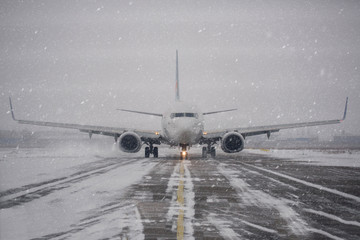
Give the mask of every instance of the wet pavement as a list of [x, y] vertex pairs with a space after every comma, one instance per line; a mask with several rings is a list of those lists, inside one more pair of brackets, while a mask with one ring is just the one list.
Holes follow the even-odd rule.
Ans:
[[[0, 192], [0, 203], [1, 213], [22, 208], [29, 209], [40, 204], [31, 204], [42, 200], [52, 208], [60, 207], [59, 202], [64, 202], [75, 196], [79, 199], [87, 199], [83, 203], [89, 205], [85, 211], [72, 207], [69, 216], [75, 216], [72, 222], [56, 231], [43, 233], [39, 232], [37, 237], [28, 237], [34, 239], [69, 239], [86, 237], [88, 239], [248, 239], [360, 239], [360, 169], [353, 167], [329, 166], [316, 166], [289, 159], [272, 157], [265, 154], [243, 153], [232, 155], [219, 153], [216, 158], [201, 159], [200, 154], [190, 155], [190, 160], [179, 160], [176, 155], [161, 156], [157, 159], [146, 159], [138, 157], [100, 158], [95, 161], [78, 166], [75, 171], [68, 175], [36, 183], [32, 183]], [[147, 169], [136, 181], [123, 186], [118, 192], [117, 187], [131, 175], [131, 169]], [[90, 191], [98, 197], [92, 202], [87, 198]], [[14, 214], [14, 222], [22, 216]]]

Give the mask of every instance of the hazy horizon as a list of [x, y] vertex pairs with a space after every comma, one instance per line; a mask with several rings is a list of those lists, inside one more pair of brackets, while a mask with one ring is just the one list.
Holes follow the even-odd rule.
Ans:
[[[325, 137], [344, 133], [360, 135], [360, 29], [360, 1], [300, 1], [91, 1], [1, 1], [0, 6], [0, 65], [1, 73], [0, 96], [1, 100], [0, 109], [1, 129], [39, 129], [39, 127], [18, 124], [12, 120], [9, 111], [8, 96], [12, 97], [17, 118], [37, 120], [146, 129], [160, 129], [160, 118], [115, 111], [122, 108], [161, 113], [170, 106], [175, 97], [175, 50], [179, 50], [180, 86], [181, 99], [197, 105], [205, 112], [237, 107], [238, 111], [205, 117], [205, 129], [240, 127], [342, 118], [346, 96], [350, 97], [347, 120], [342, 124], [296, 130]], [[294, 131], [283, 130], [280, 134], [289, 134]]]

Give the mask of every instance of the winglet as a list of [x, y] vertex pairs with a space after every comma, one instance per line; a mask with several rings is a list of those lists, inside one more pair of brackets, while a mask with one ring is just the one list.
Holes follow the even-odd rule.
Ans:
[[11, 97], [9, 97], [10, 108], [11, 112], [12, 118], [15, 122], [16, 121], [18, 120], [15, 118], [12, 104]]
[[343, 118], [342, 117], [341, 121], [344, 121], [346, 117], [347, 111], [348, 102], [348, 98], [347, 96], [346, 101], [345, 108]]
[[176, 96], [175, 100], [178, 101], [180, 101], [179, 88], [179, 76], [178, 61], [178, 50], [176, 50], [176, 87], [175, 85]]

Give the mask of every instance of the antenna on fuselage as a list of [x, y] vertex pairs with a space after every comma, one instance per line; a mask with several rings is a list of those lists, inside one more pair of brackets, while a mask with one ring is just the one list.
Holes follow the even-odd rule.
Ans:
[[176, 84], [175, 88], [176, 94], [175, 100], [178, 101], [180, 101], [179, 88], [179, 77], [178, 62], [178, 50], [176, 50]]

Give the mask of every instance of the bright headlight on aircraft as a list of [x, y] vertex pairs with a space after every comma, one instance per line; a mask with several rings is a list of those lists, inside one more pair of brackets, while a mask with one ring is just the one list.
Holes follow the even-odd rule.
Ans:
[[186, 156], [186, 151], [182, 151], [182, 155], [185, 156]]

